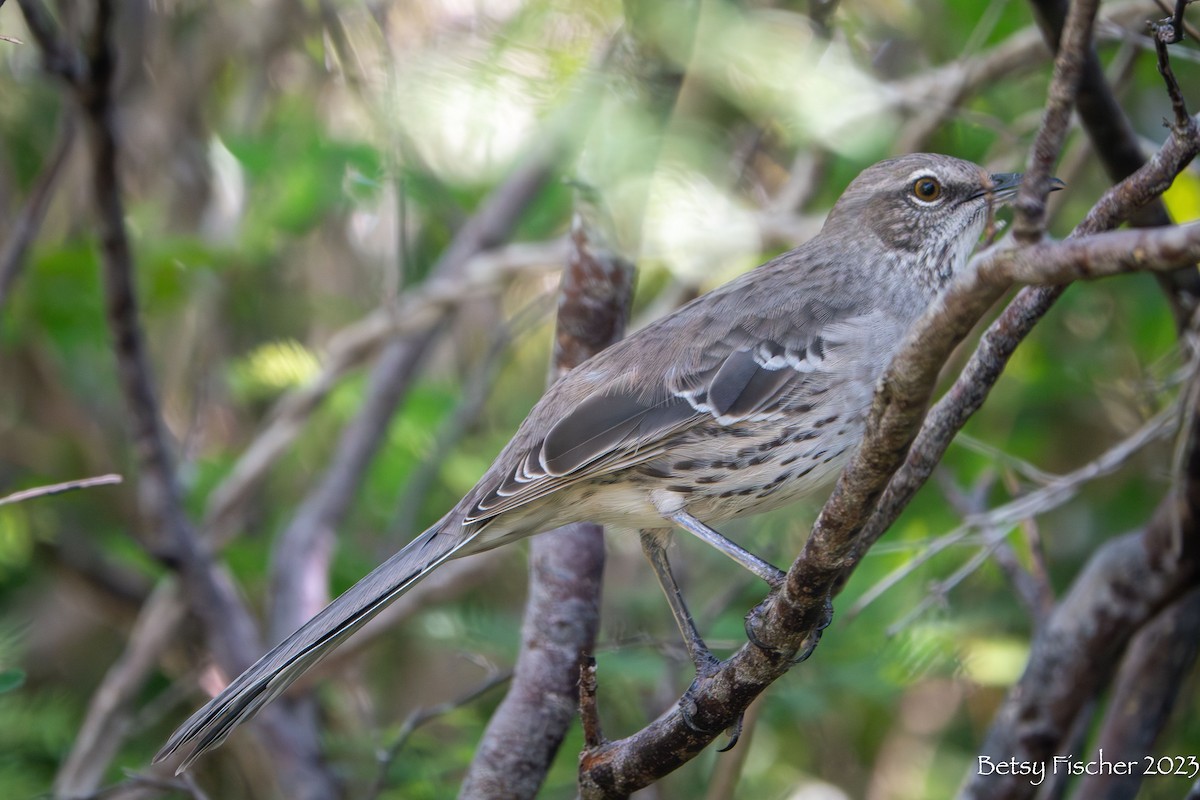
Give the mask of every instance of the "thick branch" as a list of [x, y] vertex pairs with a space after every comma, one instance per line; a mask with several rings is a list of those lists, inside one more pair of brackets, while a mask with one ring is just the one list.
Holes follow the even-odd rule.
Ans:
[[[1145, 533], [1130, 535], [1108, 542], [1096, 553], [1035, 640], [1025, 672], [999, 712], [980, 755], [997, 760], [1014, 758], [1021, 763], [1045, 763], [1062, 749], [1082, 708], [1107, 684], [1131, 636], [1198, 578], [1194, 551], [1183, 560], [1164, 557], [1163, 544], [1170, 539], [1174, 513], [1167, 502]], [[970, 777], [960, 796], [966, 800], [1014, 800], [1032, 796], [1034, 789], [1024, 777], [976, 774]], [[1194, 524], [1187, 525], [1186, 536], [1196, 539]]]
[[[533, 539], [530, 555], [530, 587], [522, 628], [522, 645], [509, 691], [490, 721], [460, 791], [460, 798], [533, 797], [537, 793], [576, 713], [581, 663], [593, 651], [599, 626], [600, 592], [604, 561], [603, 530], [598, 524], [578, 523]], [[560, 288], [555, 352], [551, 382], [623, 336], [631, 304], [635, 271], [632, 264], [594, 242], [590, 222], [577, 215], [572, 235], [572, 249]]]
[[[1129, 646], [1121, 665], [1096, 744], [1112, 760], [1138, 761], [1155, 752], [1155, 743], [1171, 716], [1185, 681], [1194, 668], [1200, 641], [1200, 589], [1193, 588], [1138, 631]], [[1136, 796], [1144, 777], [1141, 769], [1123, 776], [1110, 773], [1086, 777], [1075, 796], [1099, 800], [1115, 800]]]

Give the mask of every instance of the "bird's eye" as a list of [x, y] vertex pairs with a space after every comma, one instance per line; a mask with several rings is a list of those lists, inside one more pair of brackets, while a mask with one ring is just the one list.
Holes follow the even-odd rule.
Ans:
[[942, 185], [936, 178], [929, 176], [924, 176], [915, 180], [912, 186], [912, 193], [919, 200], [926, 203], [931, 203], [938, 199], [942, 193]]

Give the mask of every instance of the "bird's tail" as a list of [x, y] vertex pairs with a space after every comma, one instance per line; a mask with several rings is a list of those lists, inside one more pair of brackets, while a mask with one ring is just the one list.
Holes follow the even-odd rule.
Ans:
[[282, 642], [263, 656], [179, 727], [155, 757], [156, 764], [189, 744], [195, 745], [176, 771], [181, 774], [203, 753], [221, 744], [231, 731], [280, 694], [301, 675], [413, 585], [471, 541], [472, 537], [449, 535], [444, 531], [449, 519], [448, 515], [354, 585]]

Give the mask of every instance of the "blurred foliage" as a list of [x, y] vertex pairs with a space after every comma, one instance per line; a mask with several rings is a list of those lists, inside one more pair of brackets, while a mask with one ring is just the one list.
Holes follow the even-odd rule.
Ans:
[[[144, 314], [167, 424], [178, 444], [189, 510], [197, 520], [282, 396], [319, 373], [333, 334], [424, 279], [454, 232], [526, 152], [547, 146], [556, 129], [579, 154], [563, 171], [598, 186], [626, 237], [644, 237], [638, 320], [756, 264], [793, 241], [765, 223], [774, 214], [809, 232], [853, 175], [885, 155], [929, 108], [896, 100], [904, 80], [1003, 43], [1033, 25], [1027, 4], [876, 0], [841, 4], [826, 41], [804, 16], [809, 3], [708, 0], [644, 216], [630, 213], [647, 177], [622, 171], [653, 131], [653, 122], [587, 86], [622, 17], [617, 0], [418, 0], [406, 3], [278, 2], [256, 4], [122, 3], [120, 109], [123, 178]], [[47, 790], [161, 566], [139, 546], [135, 471], [104, 318], [84, 151], [76, 147], [26, 267], [0, 317], [0, 493], [113, 470], [127, 483], [0, 508], [0, 626], [18, 633], [0, 638], [0, 797], [27, 797]], [[758, 705], [737, 796], [786, 799], [823, 785], [831, 797], [948, 798], [969, 768], [997, 703], [1022, 666], [1032, 625], [1000, 570], [989, 563], [941, 594], [936, 587], [979, 550], [975, 537], [937, 553], [851, 620], [838, 615], [814, 658], [777, 684]], [[1168, 403], [1178, 362], [1173, 321], [1154, 281], [1136, 276], [1072, 288], [1019, 353], [966, 434], [1001, 453], [954, 446], [939, 474], [852, 578], [838, 612], [962, 522], [947, 494], [999, 504], [1036, 485], [1023, 463], [1054, 474], [1074, 470], [1128, 435]], [[398, 412], [341, 533], [331, 588], [342, 590], [400, 544], [390, 535], [408, 513], [429, 525], [475, 482], [545, 385], [549, 321], [507, 350], [482, 411], [441, 454], [436, 446], [502, 320], [555, 283], [532, 272], [458, 314]], [[457, 696], [484, 677], [478, 661], [510, 666], [516, 654], [525, 573], [521, 548], [509, 548], [496, 572], [374, 643], [356, 669], [323, 687], [327, 749], [354, 797], [376, 781], [376, 754], [415, 706]], [[657, 715], [691, 680], [668, 615], [630, 534], [612, 532], [599, 666], [601, 707], [608, 735], [626, 734]], [[25, 203], [70, 112], [12, 2], [0, 12], [0, 53], [0, 231]], [[222, 554], [252, 604], [264, 607], [271, 541], [312, 487], [364, 396], [364, 369], [339, 382], [255, 496], [244, 526]], [[1061, 593], [1101, 541], [1142, 524], [1170, 483], [1170, 442], [1159, 442], [1036, 521], [1054, 589]], [[1020, 168], [1036, 127], [1050, 68], [1045, 55], [978, 89], [930, 130], [922, 145], [1004, 169]], [[384, 798], [451, 797], [502, 690], [420, 727], [388, 771]], [[742, 615], [763, 597], [763, 587], [690, 538], [675, 545], [687, 593], [713, 643], [730, 649], [742, 641]], [[1170, 109], [1146, 46], [1128, 36], [1099, 45], [1105, 63], [1133, 58], [1119, 88], [1136, 130], [1152, 146]], [[161, 701], [185, 660], [180, 646], [143, 693], [157, 713], [138, 716], [106, 779], [140, 768], [198, 695]], [[1107, 184], [1081, 132], [1072, 133], [1063, 164], [1074, 164], [1052, 230], [1065, 235]], [[815, 505], [730, 526], [746, 545], [780, 564], [799, 551]], [[523, 213], [518, 240], [560, 237], [572, 213], [570, 187], [556, 182]], [[711, 750], [663, 783], [660, 797], [700, 797], [721, 757]], [[1187, 691], [1161, 753], [1200, 751], [1196, 694]], [[572, 797], [581, 733], [573, 729], [545, 786], [544, 797]], [[212, 797], [250, 796], [221, 752], [200, 769]], [[775, 204], [803, 158], [815, 159], [818, 182], [802, 209]], [[1176, 220], [1200, 218], [1200, 178], [1185, 174], [1166, 198]], [[417, 509], [398, 509], [408, 481], [429, 468], [437, 471]], [[1182, 797], [1187, 782], [1161, 777], [1145, 784], [1143, 798]], [[1175, 63], [1193, 106], [1200, 105], [1196, 60]], [[1014, 528], [1005, 539], [1028, 565], [1029, 542]], [[933, 609], [906, 619], [933, 592]], [[1148, 1], [1139, 19], [1162, 16]]]

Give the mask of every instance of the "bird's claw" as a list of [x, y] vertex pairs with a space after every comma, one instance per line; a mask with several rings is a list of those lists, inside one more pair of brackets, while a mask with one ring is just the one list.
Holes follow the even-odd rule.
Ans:
[[[698, 668], [697, 677], [684, 693], [679, 703], [679, 708], [682, 721], [691, 731], [706, 737], [714, 737], [720, 733], [722, 729], [710, 728], [700, 724], [696, 719], [699, 709], [695, 697], [699, 682], [713, 673], [718, 668], [719, 662], [714, 658], [711, 662], [707, 662], [703, 668]], [[717, 752], [726, 752], [736, 746], [742, 732], [744, 720], [744, 712], [738, 714], [737, 718], [733, 724], [723, 729], [728, 733], [729, 739], [725, 745], [720, 748]]]
[[[826, 598], [822, 616], [817, 625], [806, 639], [803, 647], [791, 660], [792, 666], [808, 659], [815, 650], [821, 638], [823, 631], [831, 624], [833, 616], [833, 606], [830, 598]], [[765, 643], [758, 635], [756, 630], [761, 623], [761, 615], [766, 601], [749, 611], [745, 619], [745, 631], [749, 642], [755, 647], [773, 656], [778, 656], [783, 654], [781, 650]]]
[[726, 729], [729, 739], [723, 747], [719, 748], [718, 752], [727, 752], [733, 749], [738, 742], [743, 729], [745, 712], [739, 713], [737, 718], [733, 725]]

